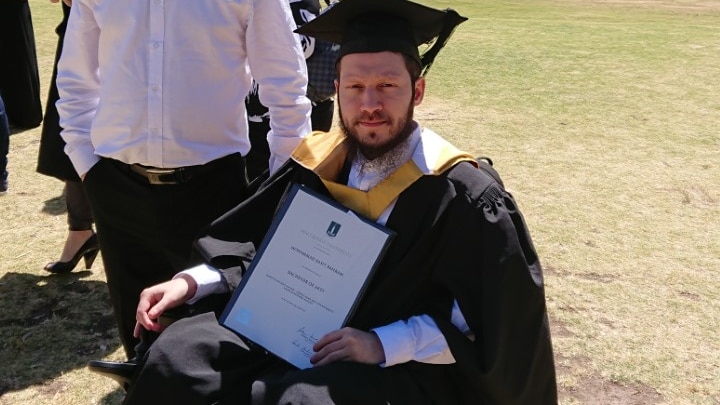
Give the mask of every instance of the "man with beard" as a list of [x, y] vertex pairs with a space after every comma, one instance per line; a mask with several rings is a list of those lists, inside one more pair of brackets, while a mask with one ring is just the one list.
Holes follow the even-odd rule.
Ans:
[[[142, 329], [161, 333], [136, 368], [125, 403], [346, 404], [552, 404], [558, 402], [541, 268], [523, 219], [512, 196], [493, 178], [477, 167], [473, 156], [461, 152], [429, 129], [421, 129], [412, 116], [414, 108], [422, 102], [425, 92], [425, 72], [456, 26], [466, 19], [452, 10], [440, 11], [403, 0], [344, 0], [298, 32], [341, 43], [337, 85], [341, 130], [335, 133], [313, 133], [294, 152], [291, 159], [251, 197], [212, 224], [196, 244], [206, 263], [178, 274], [173, 280], [143, 290], [137, 312], [136, 334]], [[210, 295], [235, 290], [269, 228], [287, 187], [299, 183], [396, 232], [347, 326], [321, 337], [313, 347], [312, 367], [300, 371], [221, 326], [212, 312], [184, 318], [163, 329], [158, 318], [166, 310]], [[417, 46], [436, 37], [435, 45], [421, 57]]]

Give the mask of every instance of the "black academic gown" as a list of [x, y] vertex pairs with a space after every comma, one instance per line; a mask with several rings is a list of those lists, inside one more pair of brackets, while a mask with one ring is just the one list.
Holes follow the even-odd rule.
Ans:
[[69, 158], [64, 151], [65, 143], [60, 134], [62, 130], [59, 124], [59, 115], [55, 104], [60, 99], [56, 83], [57, 75], [57, 65], [61, 56], [67, 23], [70, 11], [70, 7], [62, 3], [63, 19], [55, 30], [58, 36], [58, 40], [50, 85], [48, 93], [38, 153], [37, 172], [63, 180], [76, 181], [80, 180]]
[[[446, 338], [456, 362], [448, 367], [410, 361], [390, 368], [399, 368], [426, 390], [429, 397], [439, 404], [553, 404], [557, 402], [555, 374], [540, 264], [524, 222], [512, 196], [490, 176], [467, 162], [457, 164], [441, 175], [421, 177], [401, 193], [386, 225], [397, 233], [348, 326], [365, 330], [421, 314], [431, 315]], [[198, 241], [198, 250], [208, 262], [220, 269], [231, 288], [235, 288], [266, 232], [288, 185], [293, 182], [304, 184], [321, 193], [330, 196], [326, 187], [314, 172], [290, 161], [253, 196], [214, 223]], [[472, 341], [449, 322], [454, 297], [457, 301], [474, 335]]]
[[0, 61], [0, 89], [5, 105], [8, 118], [10, 125], [23, 129], [32, 128], [38, 126], [42, 119], [42, 110], [40, 98], [40, 86], [35, 41], [29, 4], [27, 0], [1, 0], [0, 5]]

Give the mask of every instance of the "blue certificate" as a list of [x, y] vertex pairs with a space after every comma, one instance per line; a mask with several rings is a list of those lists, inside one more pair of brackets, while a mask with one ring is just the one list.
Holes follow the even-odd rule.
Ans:
[[220, 323], [265, 349], [301, 369], [311, 367], [312, 345], [327, 333], [343, 327], [353, 312], [376, 267], [394, 234], [391, 230], [361, 217], [352, 211], [304, 186], [293, 184], [289, 189], [284, 201], [247, 272], [221, 317]]

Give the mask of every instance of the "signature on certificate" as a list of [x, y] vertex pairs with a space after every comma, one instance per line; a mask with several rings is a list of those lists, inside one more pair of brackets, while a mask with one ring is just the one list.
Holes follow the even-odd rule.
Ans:
[[303, 354], [308, 357], [312, 356], [314, 352], [311, 347], [320, 339], [313, 334], [306, 331], [305, 327], [302, 327], [296, 331], [296, 338], [292, 342], [293, 346], [297, 348]]

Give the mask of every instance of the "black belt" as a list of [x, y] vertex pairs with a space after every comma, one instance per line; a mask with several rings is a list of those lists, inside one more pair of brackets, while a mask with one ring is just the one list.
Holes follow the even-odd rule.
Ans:
[[143, 177], [147, 180], [149, 184], [158, 185], [169, 185], [187, 183], [191, 181], [202, 177], [217, 170], [221, 170], [235, 159], [239, 159], [242, 163], [242, 158], [239, 153], [236, 153], [214, 160], [203, 165], [199, 165], [174, 168], [159, 168], [146, 166], [138, 164], [124, 164], [130, 171]]

